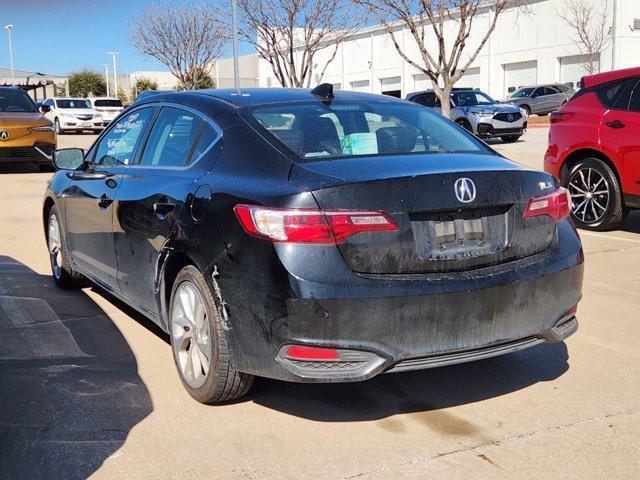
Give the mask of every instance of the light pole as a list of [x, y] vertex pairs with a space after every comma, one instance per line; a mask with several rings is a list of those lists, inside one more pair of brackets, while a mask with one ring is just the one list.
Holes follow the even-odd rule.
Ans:
[[14, 26], [13, 24], [8, 24], [3, 27], [7, 30], [8, 34], [9, 53], [10, 61], [10, 65], [11, 75], [12, 85], [16, 84], [15, 83], [14, 68], [13, 58], [12, 45], [12, 38], [11, 31]]
[[114, 86], [114, 97], [118, 97], [117, 75], [116, 64], [116, 55], [120, 53], [115, 51], [106, 52], [106, 53], [112, 55], [113, 61], [113, 66]]
[[238, 43], [237, 20], [237, 9], [236, 0], [232, 0], [232, 38], [234, 73], [234, 86], [238, 94], [240, 86], [239, 82], [239, 71], [238, 48]]
[[109, 75], [108, 68], [109, 64], [107, 63], [103, 64], [102, 64], [105, 68], [105, 72], [106, 90], [106, 96], [109, 97]]

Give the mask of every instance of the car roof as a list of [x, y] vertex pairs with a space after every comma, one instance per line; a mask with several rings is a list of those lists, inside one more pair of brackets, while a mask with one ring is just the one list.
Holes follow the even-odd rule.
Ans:
[[581, 82], [583, 87], [587, 88], [623, 78], [640, 75], [640, 67], [636, 67], [634, 68], [616, 70], [583, 77]]
[[[238, 107], [245, 107], [268, 104], [291, 102], [319, 100], [316, 96], [311, 93], [312, 89], [294, 88], [243, 88], [238, 90], [234, 89], [208, 89], [189, 92], [183, 92], [184, 94], [193, 93], [213, 97], [224, 101], [228, 104]], [[394, 97], [368, 93], [348, 91], [334, 90], [334, 100], [351, 101], [359, 100], [364, 101], [395, 101], [402, 102], [402, 100]]]

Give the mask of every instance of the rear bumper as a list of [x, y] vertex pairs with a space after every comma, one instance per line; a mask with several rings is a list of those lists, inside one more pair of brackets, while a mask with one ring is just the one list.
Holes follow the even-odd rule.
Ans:
[[[222, 273], [219, 278], [229, 310], [229, 333], [234, 366], [241, 371], [267, 377], [299, 382], [339, 382], [364, 380], [381, 373], [431, 367], [464, 362], [504, 354], [541, 343], [561, 341], [576, 331], [577, 325], [572, 308], [580, 301], [583, 275], [583, 254], [577, 234], [571, 224], [565, 220], [558, 227], [559, 240], [547, 252], [495, 267], [488, 267], [455, 274], [431, 274], [404, 276], [364, 276], [341, 271], [326, 255], [321, 261], [333, 266], [333, 282], [319, 284], [300, 270], [297, 278], [290, 278], [290, 296], [280, 305], [276, 294], [284, 294], [284, 290], [272, 291], [261, 297], [265, 279], [256, 272], [254, 285], [249, 282], [250, 292], [238, 284], [233, 287]], [[285, 355], [289, 345], [304, 345], [331, 348], [345, 353], [339, 362], [290, 362]], [[246, 308], [249, 296], [265, 309], [250, 316]], [[285, 265], [289, 264], [284, 247], [280, 257]]]

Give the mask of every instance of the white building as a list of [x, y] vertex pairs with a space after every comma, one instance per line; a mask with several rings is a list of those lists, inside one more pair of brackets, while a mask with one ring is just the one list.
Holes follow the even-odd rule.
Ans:
[[[478, 87], [495, 97], [503, 97], [511, 90], [519, 86], [558, 82], [576, 84], [585, 73], [585, 59], [570, 38], [574, 34], [557, 12], [565, 12], [565, 0], [529, 0], [530, 14], [522, 14], [513, 9], [502, 14], [492, 35], [457, 86]], [[334, 60], [327, 69], [322, 81], [332, 83], [337, 88], [377, 93], [386, 93], [404, 97], [407, 93], [432, 87], [424, 75], [402, 59], [382, 25], [360, 30], [340, 46]], [[640, 0], [609, 0], [611, 39], [599, 58], [600, 71], [640, 66]], [[486, 12], [476, 20], [465, 50], [467, 54], [475, 50], [489, 24], [490, 13]], [[410, 33], [400, 26], [395, 34], [400, 44], [404, 45], [409, 57], [418, 61], [418, 50]], [[279, 85], [268, 63], [262, 58], [259, 62], [259, 86], [263, 87]], [[330, 47], [317, 54], [319, 67], [330, 53]], [[595, 8], [603, 8], [606, 0], [590, 0]], [[436, 50], [432, 32], [426, 39]], [[317, 73], [312, 85], [321, 81]], [[613, 21], [615, 7], [615, 28]]]

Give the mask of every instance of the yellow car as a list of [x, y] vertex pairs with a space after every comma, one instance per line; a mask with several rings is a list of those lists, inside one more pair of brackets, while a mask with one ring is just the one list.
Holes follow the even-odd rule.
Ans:
[[56, 148], [57, 140], [53, 125], [49, 120], [45, 118], [25, 91], [16, 87], [0, 87], [0, 163], [23, 163], [30, 162], [35, 163], [42, 169], [52, 169], [52, 153]]

